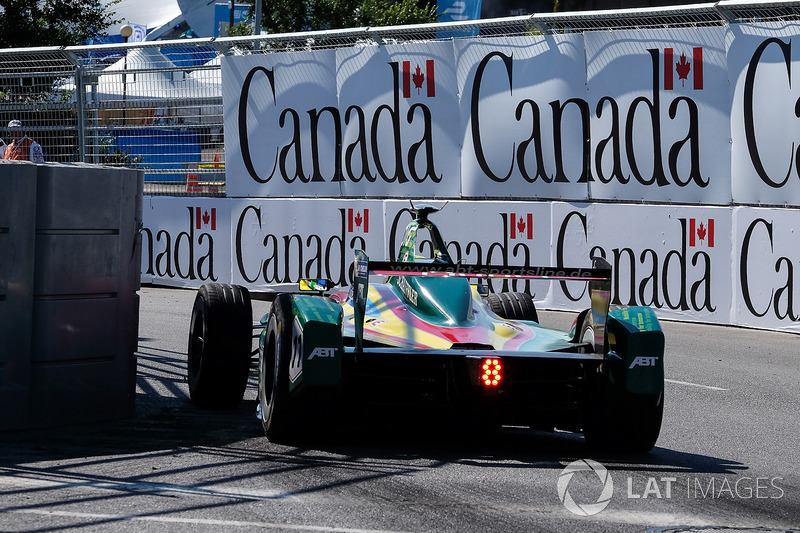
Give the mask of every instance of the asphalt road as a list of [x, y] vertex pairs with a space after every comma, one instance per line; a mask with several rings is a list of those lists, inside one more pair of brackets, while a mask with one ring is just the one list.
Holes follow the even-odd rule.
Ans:
[[[487, 440], [401, 430], [381, 433], [357, 432], [304, 447], [274, 445], [264, 438], [255, 415], [255, 381], [251, 381], [242, 406], [235, 412], [203, 411], [191, 406], [185, 381], [185, 356], [189, 315], [195, 291], [144, 287], [141, 292], [136, 418], [88, 426], [0, 434], [0, 531], [205, 531], [458, 532], [515, 531], [614, 531], [787, 530], [800, 527], [800, 415], [800, 360], [798, 335], [671, 322], [662, 323], [667, 337], [665, 418], [660, 439], [652, 453], [635, 456], [591, 454], [580, 436], [564, 433], [508, 432]], [[543, 323], [555, 326], [571, 324], [571, 314], [541, 313]], [[595, 466], [569, 474], [564, 468], [574, 463]], [[571, 500], [573, 510], [597, 512], [588, 517], [567, 510]]]

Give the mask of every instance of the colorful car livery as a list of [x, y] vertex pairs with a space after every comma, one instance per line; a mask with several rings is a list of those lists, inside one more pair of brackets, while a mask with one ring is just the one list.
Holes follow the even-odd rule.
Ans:
[[[192, 313], [188, 351], [189, 392], [194, 403], [208, 407], [236, 407], [242, 400], [253, 356], [257, 355], [259, 412], [265, 435], [275, 441], [291, 439], [329, 420], [352, 421], [382, 411], [418, 409], [454, 420], [490, 420], [492, 428], [508, 425], [582, 432], [592, 447], [622, 451], [649, 451], [659, 436], [664, 402], [664, 336], [654, 312], [648, 307], [627, 307], [610, 310], [611, 267], [603, 258], [594, 258], [591, 268], [456, 264], [449, 258], [445, 241], [429, 216], [438, 210], [430, 206], [412, 207], [413, 220], [408, 223], [396, 261], [371, 261], [364, 251], [355, 250], [354, 282], [350, 288], [334, 288], [328, 280], [301, 280], [297, 289], [276, 294], [269, 312], [258, 322], [258, 350], [252, 350], [252, 309], [249, 290], [235, 285], [209, 284], [199, 288]], [[532, 296], [519, 292], [490, 293], [483, 283], [487, 278], [577, 280], [588, 282], [591, 307], [577, 314], [570, 332], [541, 326]]]

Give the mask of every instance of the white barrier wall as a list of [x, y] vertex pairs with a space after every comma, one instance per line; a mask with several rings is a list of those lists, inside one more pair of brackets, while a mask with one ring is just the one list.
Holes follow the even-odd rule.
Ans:
[[[659, 317], [699, 320], [709, 322], [728, 323], [731, 309], [731, 210], [724, 208], [591, 204], [579, 205], [560, 203], [552, 206], [552, 218], [554, 230], [554, 264], [578, 264], [587, 253], [604, 257], [613, 266], [612, 303], [626, 305], [648, 305], [660, 310]], [[585, 296], [582, 284], [562, 284], [553, 303], [556, 308], [574, 308], [579, 296]]]
[[730, 114], [733, 152], [732, 159], [733, 170], [732, 181], [734, 200], [738, 203], [766, 204], [800, 206], [800, 159], [798, 149], [800, 142], [800, 108], [797, 104], [800, 92], [796, 77], [800, 70], [800, 26], [796, 23], [785, 24], [733, 25], [729, 31], [728, 72], [733, 94], [733, 101]]
[[[494, 202], [450, 201], [434, 218], [448, 241], [451, 256], [466, 263], [590, 266], [589, 253], [605, 257], [614, 266], [613, 297], [617, 304], [654, 306], [662, 318], [748, 326], [800, 333], [800, 293], [795, 266], [799, 260], [800, 213], [792, 209], [777, 209], [550, 202]], [[362, 248], [375, 259], [395, 258], [404, 227], [410, 219], [408, 200], [229, 199], [149, 198], [145, 203], [142, 269], [143, 281], [185, 287], [197, 287], [206, 282], [232, 282], [257, 290], [271, 284], [295, 282], [301, 277], [328, 277], [346, 286], [352, 278], [353, 249]], [[516, 286], [494, 279], [493, 289], [530, 291], [540, 307], [579, 310], [590, 306], [584, 283], [519, 282]]]
[[588, 132], [588, 105], [586, 101], [586, 73], [584, 57], [584, 37], [579, 34], [456, 40], [454, 46], [459, 77], [458, 88], [461, 98], [462, 149], [460, 170], [463, 197], [588, 199], [589, 160], [584, 150], [584, 139]]
[[586, 33], [586, 69], [590, 108], [593, 112], [591, 138], [593, 173], [592, 199], [714, 204], [729, 204], [731, 200], [730, 90], [727, 77], [724, 28], [682, 28], [674, 29]]
[[800, 259], [800, 214], [797, 210], [746, 208], [736, 208], [733, 212], [734, 232], [733, 236], [734, 252], [732, 256], [733, 290], [734, 305], [731, 315], [731, 323], [743, 325], [796, 332], [800, 332], [800, 276], [796, 267]]
[[145, 197], [143, 202], [142, 259], [142, 281], [161, 283], [167, 285], [197, 287], [207, 282], [227, 282], [231, 275], [231, 203], [225, 199], [195, 198]]
[[[661, 317], [800, 332], [795, 275], [800, 224], [800, 92], [792, 75], [800, 70], [797, 23], [711, 27], [461, 39], [222, 58], [228, 199], [151, 198], [146, 207], [142, 273], [145, 281], [193, 287], [207, 281], [230, 281], [252, 287], [295, 281], [301, 276], [325, 276], [348, 285], [353, 248], [365, 248], [372, 257], [390, 259], [408, 218], [409, 197], [448, 205], [436, 217], [454, 257], [471, 263], [589, 266], [589, 253], [600, 253], [614, 265], [614, 302], [654, 306]], [[535, 282], [515, 287], [532, 293], [541, 307], [579, 309], [588, 306], [584, 289], [576, 284]]]

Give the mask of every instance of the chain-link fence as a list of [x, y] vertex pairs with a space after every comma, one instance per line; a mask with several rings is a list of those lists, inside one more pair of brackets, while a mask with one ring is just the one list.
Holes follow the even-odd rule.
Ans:
[[[456, 23], [356, 29], [238, 38], [203, 39], [73, 47], [0, 50], [0, 129], [12, 119], [21, 120], [26, 133], [43, 147], [48, 162], [87, 162], [145, 169], [147, 194], [186, 195], [225, 195], [225, 160], [220, 59], [222, 55], [236, 55], [426, 40], [442, 40], [463, 37], [483, 37], [646, 28], [722, 26], [735, 22], [790, 21], [800, 20], [800, 1], [751, 3], [725, 1], [716, 3], [666, 8], [537, 15]], [[3, 139], [8, 139], [8, 131], [0, 130]]]

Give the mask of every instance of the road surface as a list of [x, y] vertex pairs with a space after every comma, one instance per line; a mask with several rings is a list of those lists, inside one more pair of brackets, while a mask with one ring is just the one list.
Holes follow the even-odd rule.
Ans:
[[[486, 440], [398, 431], [375, 435], [363, 431], [303, 447], [276, 445], [263, 438], [255, 412], [256, 383], [252, 379], [241, 407], [233, 412], [198, 410], [188, 400], [185, 365], [188, 324], [195, 291], [142, 287], [136, 418], [94, 425], [37, 431], [0, 433], [0, 531], [183, 531], [195, 533], [226, 531], [358, 532], [617, 531], [787, 530], [800, 527], [800, 386], [800, 337], [791, 334], [663, 321], [667, 341], [665, 418], [660, 439], [651, 454], [632, 456], [590, 453], [579, 435], [510, 431]], [[543, 324], [568, 326], [573, 316], [563, 313], [542, 312]], [[266, 311], [266, 304], [257, 302], [257, 312]]]

